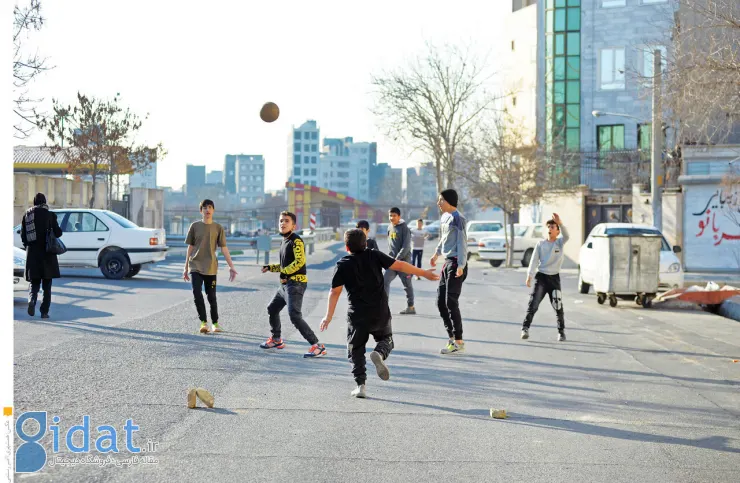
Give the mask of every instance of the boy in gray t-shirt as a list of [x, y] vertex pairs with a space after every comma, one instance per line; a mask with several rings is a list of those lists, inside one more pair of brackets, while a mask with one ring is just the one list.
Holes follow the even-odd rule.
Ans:
[[[531, 294], [521, 333], [521, 339], [529, 339], [529, 328], [541, 302], [547, 294], [557, 315], [558, 334], [558, 341], [565, 341], [564, 324], [564, 313], [562, 299], [561, 284], [559, 274], [564, 258], [564, 245], [569, 239], [569, 235], [562, 223], [558, 214], [554, 213], [553, 218], [546, 223], [548, 230], [548, 238], [538, 242], [532, 255], [526, 281], [527, 287], [531, 287], [532, 277], [535, 277], [535, 284]], [[562, 231], [562, 237], [558, 237]]]

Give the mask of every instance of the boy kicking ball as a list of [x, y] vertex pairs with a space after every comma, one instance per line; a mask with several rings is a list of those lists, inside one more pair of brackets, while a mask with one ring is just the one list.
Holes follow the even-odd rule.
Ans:
[[335, 309], [343, 288], [347, 289], [349, 306], [347, 316], [348, 357], [352, 366], [352, 371], [357, 387], [351, 393], [352, 397], [366, 398], [366, 345], [371, 334], [375, 340], [377, 345], [370, 356], [379, 377], [383, 380], [389, 380], [390, 372], [385, 362], [393, 348], [391, 317], [387, 293], [385, 289], [383, 270], [393, 270], [412, 275], [417, 275], [432, 281], [439, 280], [439, 276], [434, 273], [434, 269], [424, 270], [402, 261], [397, 260], [378, 250], [367, 249], [366, 236], [362, 229], [351, 229], [344, 234], [346, 249], [349, 253], [336, 263], [326, 314], [321, 323], [320, 330], [325, 331], [333, 319]]

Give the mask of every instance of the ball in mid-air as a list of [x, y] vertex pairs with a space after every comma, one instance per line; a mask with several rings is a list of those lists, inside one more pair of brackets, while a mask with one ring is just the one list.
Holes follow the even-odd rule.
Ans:
[[279, 108], [276, 104], [272, 102], [267, 102], [269, 103], [264, 104], [260, 112], [260, 116], [263, 121], [269, 123], [273, 122], [278, 119], [279, 115]]

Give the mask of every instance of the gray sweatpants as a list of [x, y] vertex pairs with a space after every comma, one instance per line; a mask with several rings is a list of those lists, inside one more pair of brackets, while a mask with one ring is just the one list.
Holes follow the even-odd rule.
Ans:
[[384, 276], [385, 290], [390, 299], [390, 283], [398, 276], [400, 277], [406, 293], [408, 307], [414, 306], [414, 295], [412, 283], [412, 276], [408, 274], [391, 270], [386, 270]]

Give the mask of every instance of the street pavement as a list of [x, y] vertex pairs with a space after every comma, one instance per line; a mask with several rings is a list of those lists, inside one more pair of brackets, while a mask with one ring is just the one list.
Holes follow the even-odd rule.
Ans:
[[[278, 284], [276, 274], [261, 274], [253, 259], [235, 257], [239, 278], [230, 284], [222, 262], [218, 290], [223, 334], [200, 335], [189, 286], [181, 278], [182, 260], [171, 256], [165, 263], [145, 267], [135, 279], [111, 282], [92, 270], [63, 270], [64, 278], [55, 281], [51, 319], [29, 318], [22, 299], [15, 303], [15, 411], [43, 410], [60, 417], [62, 432], [89, 414], [92, 427], [108, 423], [122, 430], [123, 421], [131, 417], [140, 428], [133, 438], [138, 446], [157, 442], [156, 451], [145, 454], [155, 463], [125, 465], [128, 455], [120, 433], [118, 465], [51, 466], [55, 456], [49, 435], [42, 441], [51, 461], [40, 473], [20, 476], [19, 481], [404, 481], [740, 482], [740, 362], [740, 323], [697, 310], [643, 309], [624, 299], [616, 308], [597, 305], [594, 295], [577, 294], [575, 273], [563, 274], [567, 342], [556, 342], [555, 313], [545, 300], [535, 319], [528, 342], [518, 338], [528, 297], [523, 269], [493, 269], [481, 262], [473, 262], [461, 298], [467, 354], [449, 359], [438, 354], [447, 338], [435, 304], [436, 283], [414, 280], [418, 316], [393, 315], [395, 349], [388, 360], [392, 379], [381, 382], [368, 359], [368, 400], [357, 400], [348, 395], [354, 386], [346, 356], [345, 329], [346, 298], [343, 294], [329, 331], [318, 334], [329, 350], [326, 359], [303, 360], [308, 345], [283, 315], [285, 350], [265, 353], [257, 345], [270, 334], [265, 308]], [[344, 253], [337, 243], [320, 248], [309, 259], [309, 287], [302, 306], [305, 318], [316, 331], [324, 313], [334, 262]], [[203, 386], [215, 395], [215, 409], [187, 409], [187, 389]], [[401, 282], [392, 284], [391, 307], [395, 314], [406, 305]], [[505, 409], [510, 418], [498, 421], [488, 415], [491, 408]]]

